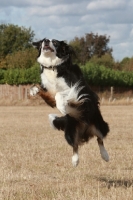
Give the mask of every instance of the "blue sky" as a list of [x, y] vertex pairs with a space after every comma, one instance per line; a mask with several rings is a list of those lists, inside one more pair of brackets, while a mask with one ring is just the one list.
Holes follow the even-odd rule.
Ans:
[[87, 0], [89, 1], [83, 0], [32, 0], [0, 0], [0, 23], [11, 23], [19, 26], [23, 26], [27, 28], [31, 27], [35, 34], [35, 40], [42, 39], [45, 37], [52, 39], [64, 40], [68, 41], [72, 40], [75, 36], [79, 37], [92, 32], [96, 34], [100, 34], [110, 36], [110, 40], [109, 47], [113, 47], [113, 56], [116, 61], [121, 61], [125, 57], [133, 57], [133, 0]]

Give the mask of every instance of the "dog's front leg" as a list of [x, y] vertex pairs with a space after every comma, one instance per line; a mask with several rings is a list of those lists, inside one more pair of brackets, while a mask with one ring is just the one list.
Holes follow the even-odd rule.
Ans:
[[37, 95], [38, 94], [47, 104], [53, 108], [56, 106], [55, 98], [51, 95], [51, 93], [46, 90], [46, 92], [44, 89], [37, 85], [38, 86], [35, 85], [31, 87], [30, 90], [30, 95], [33, 96]]
[[40, 89], [40, 87], [35, 85], [32, 86], [32, 88], [31, 86], [29, 90], [30, 96], [34, 96], [37, 95]]

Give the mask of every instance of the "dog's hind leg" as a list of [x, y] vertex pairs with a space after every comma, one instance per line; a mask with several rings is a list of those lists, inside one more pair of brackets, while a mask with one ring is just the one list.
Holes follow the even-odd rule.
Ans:
[[64, 131], [65, 127], [66, 120], [66, 116], [59, 117], [55, 114], [49, 114], [49, 118], [50, 124], [54, 129], [56, 129]]
[[67, 115], [60, 117], [59, 117], [54, 114], [49, 114], [49, 119], [51, 126], [55, 129], [61, 130], [65, 132], [65, 139], [67, 140], [68, 144], [72, 146], [73, 148], [72, 164], [76, 167], [78, 165], [79, 161], [78, 150], [78, 146], [76, 130], [76, 120], [68, 115]]
[[104, 137], [100, 130], [99, 130], [94, 126], [92, 126], [90, 130], [93, 136], [94, 134], [97, 138], [97, 140], [100, 152], [102, 158], [107, 162], [109, 161], [109, 156], [104, 146], [103, 139]]
[[98, 137], [97, 140], [100, 151], [101, 156], [107, 163], [109, 160], [109, 156], [104, 146], [103, 140], [102, 139]]
[[[54, 114], [49, 114], [49, 118], [50, 124], [54, 129], [63, 130], [65, 133], [65, 139], [67, 140], [68, 144], [72, 146], [73, 148], [72, 164], [76, 167], [78, 164], [79, 159], [78, 156], [78, 146], [74, 145], [74, 142], [73, 131], [72, 134], [70, 130], [71, 128], [72, 127], [68, 126], [67, 120], [68, 122], [67, 117], [69, 116], [65, 116], [59, 117]], [[73, 126], [72, 128], [73, 129]]]
[[78, 145], [74, 145], [73, 147], [73, 151], [72, 162], [73, 166], [76, 167], [78, 165], [79, 161], [78, 149]]
[[65, 133], [65, 137], [69, 145], [71, 145], [73, 149], [72, 163], [75, 168], [77, 166], [79, 162], [78, 147], [78, 135], [77, 124], [78, 122], [72, 117], [68, 115], [66, 115], [66, 122]]

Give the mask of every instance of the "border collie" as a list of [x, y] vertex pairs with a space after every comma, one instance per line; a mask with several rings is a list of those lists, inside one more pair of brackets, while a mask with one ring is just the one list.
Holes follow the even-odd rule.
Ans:
[[93, 136], [96, 136], [101, 155], [101, 156], [105, 161], [109, 161], [109, 157], [103, 143], [103, 138], [106, 137], [109, 130], [108, 124], [104, 121], [99, 108], [99, 99], [97, 95], [92, 91], [86, 82], [80, 69], [78, 65], [72, 63], [72, 57], [73, 51], [72, 47], [67, 44], [63, 41], [59, 41], [54, 39], [48, 39], [44, 38], [44, 39], [37, 42], [33, 42], [33, 44], [38, 50], [38, 55], [37, 60], [40, 64], [41, 72], [41, 85], [31, 87], [30, 91], [30, 95], [36, 95], [37, 93], [44, 99], [46, 103], [52, 107], [56, 107], [62, 113], [61, 117], [57, 116], [54, 114], [49, 114], [49, 118], [51, 126], [55, 129], [64, 131], [65, 137], [69, 145], [73, 146], [73, 151], [72, 162], [73, 166], [77, 166], [79, 161], [78, 150], [78, 146], [84, 143], [89, 141]]

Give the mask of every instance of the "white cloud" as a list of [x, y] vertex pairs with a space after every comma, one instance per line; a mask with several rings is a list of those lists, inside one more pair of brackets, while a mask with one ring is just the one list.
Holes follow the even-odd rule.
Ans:
[[[30, 9], [29, 10], [31, 15], [45, 16], [56, 15], [68, 15], [67, 17], [71, 16], [70, 15], [74, 16], [75, 15], [80, 15], [84, 13], [83, 7], [84, 9], [84, 7], [82, 3], [77, 5], [78, 4], [71, 3], [73, 4], [67, 4], [53, 5], [49, 7], [41, 7], [39, 6], [33, 7]], [[80, 6], [80, 10], [79, 8]], [[78, 13], [77, 11], [78, 9]]]
[[130, 36], [132, 39], [133, 41], [133, 24], [130, 32]]
[[95, 0], [91, 2], [90, 2], [87, 7], [88, 10], [94, 10], [92, 11], [99, 10], [111, 10], [118, 9], [116, 10], [121, 9], [125, 9], [125, 7], [127, 4], [128, 3], [124, 0]]
[[12, 6], [17, 7], [23, 7], [38, 6], [50, 6], [54, 3], [53, 2], [49, 0], [50, 1], [44, 0], [25, 0], [21, 1], [17, 0], [9, 0], [11, 1], [7, 0], [2, 1], [4, 0], [0, 0], [0, 3], [1, 7], [12, 7], [10, 6], [14, 7]]
[[129, 56], [133, 56], [133, 48], [132, 50], [133, 42], [132, 44], [133, 38], [133, 1], [131, 0], [84, 0], [80, 1], [68, 0], [25, 0], [21, 1], [17, 0], [0, 0], [0, 23], [11, 23], [16, 24], [19, 26], [31, 27], [31, 28], [36, 34], [35, 39], [41, 39], [45, 37], [58, 39], [61, 40], [72, 40], [76, 36], [80, 37], [86, 34], [91, 32], [105, 35], [110, 36], [110, 41], [109, 46], [113, 48], [113, 52], [114, 58], [120, 60], [124, 57], [129, 53]]

